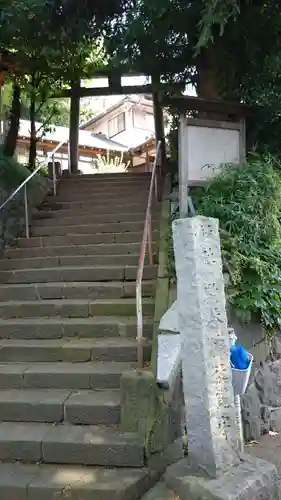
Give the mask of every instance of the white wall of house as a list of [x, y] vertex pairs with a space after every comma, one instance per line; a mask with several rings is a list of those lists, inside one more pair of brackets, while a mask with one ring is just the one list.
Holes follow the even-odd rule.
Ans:
[[139, 109], [139, 107], [135, 107], [132, 111], [132, 124], [134, 128], [146, 131], [148, 131], [152, 134], [154, 134], [155, 129], [154, 118], [153, 110], [147, 108], [143, 110]]
[[[90, 174], [94, 173], [93, 165], [94, 161], [93, 157], [84, 157], [80, 154], [78, 164], [78, 168], [85, 174]], [[18, 145], [16, 151], [16, 157], [19, 162], [23, 164], [28, 164], [28, 159], [29, 151], [27, 145]], [[68, 156], [66, 153], [62, 153], [58, 152], [55, 156], [55, 160], [61, 163], [62, 170], [68, 170]], [[45, 152], [43, 148], [37, 147], [37, 161], [47, 166], [48, 160]]]
[[140, 106], [137, 104], [128, 102], [123, 104], [122, 104], [116, 109], [110, 112], [85, 128], [85, 130], [103, 134], [113, 140], [129, 147], [129, 148], [137, 146], [145, 141], [154, 135], [154, 122], [153, 107], [150, 105], [144, 106]]

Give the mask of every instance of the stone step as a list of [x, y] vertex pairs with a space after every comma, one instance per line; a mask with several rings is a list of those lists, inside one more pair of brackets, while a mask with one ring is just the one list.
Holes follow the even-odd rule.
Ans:
[[[94, 214], [96, 211], [98, 206], [101, 208], [100, 212], [102, 215], [104, 207], [110, 206], [113, 208], [117, 205], [124, 204], [124, 199], [130, 204], [137, 204], [145, 208], [147, 207], [148, 197], [148, 191], [143, 194], [138, 192], [133, 192], [129, 195], [125, 193], [109, 193], [105, 192], [102, 196], [98, 196], [90, 194], [81, 195], [81, 192], [78, 197], [78, 195], [61, 195], [53, 198], [49, 197], [48, 200], [64, 205], [66, 203], [73, 203], [72, 209], [76, 208], [75, 204], [82, 204], [82, 210], [84, 206], [89, 207]], [[156, 204], [155, 200], [153, 200], [153, 206], [157, 205]]]
[[[2, 319], [17, 318], [56, 317], [57, 316], [69, 318], [84, 318], [100, 316], [133, 316], [136, 312], [136, 303], [135, 299], [127, 298], [120, 299], [105, 299], [89, 300], [77, 299], [73, 300], [69, 299], [17, 301], [0, 302], [0, 316]], [[154, 312], [154, 300], [149, 298], [144, 298], [142, 302], [143, 312], [144, 316], [152, 317]]]
[[8, 390], [0, 390], [0, 407], [1, 421], [6, 422], [28, 422], [55, 423], [66, 422], [75, 425], [117, 425], [120, 421], [120, 392], [117, 390], [98, 391], [90, 390], [73, 391], [65, 389], [10, 389]]
[[[57, 283], [20, 284], [0, 284], [0, 301], [13, 301], [21, 300], [21, 301], [53, 299], [103, 299], [126, 298], [135, 297], [136, 291], [136, 282], [121, 282], [115, 281], [113, 282], [73, 282], [65, 283], [61, 282]], [[155, 282], [152, 280], [144, 280], [142, 286], [142, 297], [153, 297], [155, 290]]]
[[106, 362], [86, 362], [82, 363], [52, 362], [27, 363], [0, 363], [0, 388], [5, 389], [14, 388], [20, 389], [24, 388], [67, 389], [93, 389], [97, 390], [104, 389], [118, 389], [120, 386], [120, 379], [123, 372], [135, 368], [136, 363]]
[[[60, 266], [60, 267], [37, 269], [26, 269], [0, 271], [0, 283], [18, 284], [64, 282], [70, 282], [119, 281], [136, 281], [137, 266], [90, 266], [66, 267]], [[150, 266], [146, 265], [144, 269], [143, 278], [145, 280], [150, 280], [156, 278], [157, 266]]]
[[124, 172], [114, 173], [101, 173], [95, 172], [92, 174], [78, 175], [72, 175], [69, 177], [63, 176], [60, 181], [61, 184], [72, 184], [76, 185], [78, 183], [98, 183], [115, 181], [118, 182], [133, 181], [135, 182], [147, 180], [149, 181], [151, 177], [151, 172], [141, 172], [143, 173], [130, 172], [122, 173]]
[[122, 176], [118, 177], [112, 176], [105, 177], [104, 174], [96, 175], [86, 178], [84, 176], [76, 179], [77, 180], [68, 179], [64, 178], [59, 181], [59, 187], [66, 187], [70, 189], [77, 186], [99, 186], [115, 184], [119, 184], [122, 186], [129, 184], [135, 185], [142, 184], [149, 184], [151, 181], [151, 173], [147, 173], [143, 176], [130, 175]]
[[78, 186], [76, 185], [67, 186], [61, 183], [58, 188], [58, 196], [67, 195], [74, 195], [81, 198], [81, 193], [96, 196], [103, 196], [108, 193], [109, 198], [119, 194], [125, 195], [129, 195], [133, 192], [140, 193], [147, 193], [150, 186], [150, 182], [144, 181], [146, 182], [139, 182], [135, 184], [133, 182], [121, 183], [122, 182], [116, 183], [111, 182], [109, 183], [86, 183], [83, 185], [79, 184]]
[[44, 236], [61, 236], [70, 234], [75, 235], [79, 235], [107, 233], [118, 233], [139, 232], [143, 231], [144, 227], [144, 221], [136, 222], [126, 222], [98, 224], [82, 224], [67, 226], [61, 225], [63, 226], [54, 225], [50, 226], [46, 226], [40, 225], [39, 221], [31, 227], [31, 234], [33, 237]]
[[79, 209], [85, 210], [89, 209], [94, 213], [115, 213], [122, 212], [126, 211], [126, 207], [131, 213], [130, 207], [132, 207], [137, 211], [146, 210], [148, 198], [147, 197], [139, 198], [133, 197], [129, 199], [124, 200], [124, 197], [115, 199], [114, 202], [110, 199], [110, 204], [108, 198], [104, 197], [104, 200], [97, 200], [93, 198], [86, 200], [82, 199], [78, 200], [66, 201], [59, 200], [58, 197], [50, 197], [50, 195], [47, 199], [47, 203], [52, 207], [56, 206], [58, 210], [59, 209], [65, 210], [68, 209], [75, 210]]
[[91, 174], [71, 174], [71, 176], [63, 176], [60, 182], [66, 183], [71, 182], [75, 183], [84, 181], [88, 182], [92, 180], [93, 182], [105, 180], [105, 181], [110, 180], [130, 180], [128, 179], [140, 180], [144, 178], [151, 178], [151, 172], [135, 172], [129, 171], [131, 172], [124, 172], [104, 173], [100, 173], [96, 172]]
[[113, 427], [97, 426], [85, 426], [65, 424], [20, 423], [8, 422], [1, 422], [0, 427], [0, 461], [18, 461], [32, 463], [42, 462], [47, 463], [75, 464], [94, 465], [110, 467], [142, 467], [144, 463], [144, 455], [142, 446], [138, 436], [131, 434], [123, 434]]
[[[117, 216], [120, 214], [132, 214], [133, 216], [136, 214], [143, 214], [143, 219], [147, 207], [147, 203], [132, 203], [124, 204], [124, 200], [117, 204], [113, 205], [106, 205], [102, 204], [97, 206], [93, 208], [91, 204], [84, 207], [79, 205], [83, 205], [83, 201], [78, 202], [78, 206], [70, 207], [65, 207], [64, 203], [58, 203], [57, 199], [52, 203], [48, 203], [48, 198], [45, 203], [41, 204], [39, 208], [39, 214], [44, 214], [45, 216], [50, 213], [58, 214], [63, 217], [77, 216], [77, 213], [84, 215], [89, 215], [89, 211], [93, 215], [106, 217], [107, 216]], [[158, 212], [160, 208], [161, 204], [154, 204], [153, 211]], [[79, 212], [76, 212], [78, 208]]]
[[104, 182], [107, 183], [112, 181], [121, 182], [129, 181], [132, 182], [141, 182], [144, 180], [150, 181], [151, 176], [151, 172], [134, 173], [136, 172], [121, 172], [119, 173], [98, 173], [79, 175], [72, 175], [68, 177], [64, 176], [61, 180], [61, 184], [65, 184], [69, 185], [74, 184], [74, 185], [82, 183], [100, 183]]
[[[101, 214], [89, 213], [89, 211], [73, 211], [73, 213], [65, 215], [58, 211], [52, 211], [46, 212], [42, 211], [37, 213], [33, 219], [38, 225], [38, 221], [40, 221], [40, 225], [44, 226], [55, 225], [75, 225], [80, 224], [116, 223], [125, 222], [123, 223], [132, 222], [140, 222], [144, 223], [145, 217], [145, 212], [137, 213], [126, 213], [114, 214], [116, 213], [108, 214]], [[156, 222], [157, 214], [154, 217], [154, 222]]]
[[118, 205], [125, 200], [131, 204], [135, 203], [147, 205], [148, 197], [148, 190], [144, 191], [140, 191], [140, 193], [138, 189], [131, 189], [131, 193], [118, 192], [110, 193], [105, 188], [101, 193], [97, 195], [93, 195], [90, 193], [84, 196], [80, 194], [74, 195], [70, 193], [66, 193], [63, 195], [54, 196], [50, 196], [46, 199], [51, 202], [62, 203], [76, 203], [91, 204], [92, 208], [97, 205], [104, 206], [110, 205], [114, 207], [116, 204]]
[[[43, 340], [13, 339], [0, 339], [0, 362], [63, 362], [80, 363], [92, 361], [106, 361], [129, 362], [135, 362], [137, 358], [137, 342], [135, 339], [119, 338], [110, 338], [106, 337], [101, 339], [89, 338], [71, 338]], [[145, 361], [149, 361], [151, 347], [150, 341], [146, 340], [144, 346]]]
[[[105, 317], [83, 318], [64, 318], [60, 317], [52, 318], [28, 318], [0, 320], [0, 339], [54, 339], [74, 337], [75, 338], [94, 338], [111, 337], [136, 338], [137, 330], [136, 317], [129, 318], [115, 317], [111, 316]], [[144, 318], [143, 323], [144, 336], [151, 339], [153, 327], [152, 320], [148, 318]]]
[[92, 203], [93, 204], [109, 204], [113, 205], [116, 203], [120, 203], [120, 201], [125, 199], [129, 202], [143, 201], [147, 203], [148, 197], [148, 189], [142, 190], [144, 189], [131, 189], [125, 190], [117, 190], [113, 192], [106, 190], [101, 190], [97, 192], [93, 193], [91, 191], [87, 191], [83, 193], [74, 191], [73, 192], [65, 191], [65, 193], [59, 193], [57, 197], [58, 203], [65, 202], [74, 202], [78, 201], [79, 202], [83, 201]]
[[[68, 246], [100, 244], [121, 244], [136, 243], [140, 246], [143, 235], [143, 230], [138, 232], [116, 233], [79, 234], [58, 236], [35, 237], [27, 238], [20, 238], [14, 242], [16, 245], [22, 248], [64, 246]], [[159, 236], [159, 232], [155, 230], [152, 233], [153, 242], [157, 240]]]
[[91, 500], [134, 500], [142, 495], [152, 484], [151, 477], [147, 469], [143, 468], [105, 468], [89, 466], [61, 465], [53, 465], [43, 464], [31, 465], [16, 463], [0, 463], [0, 498], [4, 500], [53, 500], [60, 499]]
[[[5, 255], [6, 258], [15, 258], [19, 259], [26, 258], [49, 257], [49, 256], [80, 255], [120, 255], [139, 254], [140, 250], [140, 243], [122, 243], [120, 244], [114, 243], [108, 244], [84, 245], [63, 246], [19, 248], [13, 247], [6, 250]], [[155, 243], [153, 246], [153, 251], [155, 254], [156, 248]]]
[[[53, 268], [61, 266], [64, 267], [71, 267], [100, 266], [104, 267], [109, 266], [137, 266], [139, 261], [139, 254], [113, 255], [85, 255], [81, 254], [79, 255], [66, 256], [36, 257], [30, 257], [17, 259], [13, 258], [5, 258], [0, 259], [0, 270], [42, 269], [47, 268]], [[145, 263], [148, 263], [148, 259], [146, 255]], [[155, 261], [155, 254], [154, 256], [153, 255]]]
[[99, 186], [115, 184], [119, 184], [122, 186], [128, 184], [136, 185], [141, 184], [149, 184], [151, 180], [151, 173], [146, 173], [146, 175], [142, 177], [134, 175], [132, 176], [129, 175], [118, 177], [111, 176], [105, 177], [104, 174], [87, 178], [81, 177], [75, 180], [62, 178], [60, 181], [59, 186], [62, 187], [67, 187], [70, 189], [77, 186], [91, 186], [91, 185], [95, 186]]
[[146, 196], [148, 196], [149, 189], [150, 185], [148, 182], [135, 184], [126, 182], [128, 183], [112, 183], [96, 184], [92, 183], [83, 185], [73, 186], [68, 186], [60, 185], [58, 191], [58, 199], [71, 199], [71, 195], [75, 199], [83, 199], [84, 196], [89, 198], [94, 197], [101, 197], [108, 196], [108, 199], [116, 198], [120, 196], [124, 198], [125, 197], [130, 196], [134, 192], [138, 194], [142, 193]]

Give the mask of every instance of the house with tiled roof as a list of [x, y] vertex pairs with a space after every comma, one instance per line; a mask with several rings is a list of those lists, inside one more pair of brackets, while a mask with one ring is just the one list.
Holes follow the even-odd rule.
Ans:
[[[101, 134], [93, 133], [86, 130], [79, 130], [79, 169], [84, 173], [92, 173], [94, 161], [97, 155], [106, 155], [108, 151], [117, 156], [122, 155], [128, 151], [128, 147], [106, 137]], [[37, 143], [37, 157], [38, 161], [46, 162], [48, 156], [59, 144], [63, 143], [56, 154], [56, 161], [60, 162], [61, 166], [63, 170], [68, 168], [68, 150], [69, 128], [61, 126], [51, 126], [49, 130], [43, 134]], [[21, 119], [18, 137], [16, 154], [18, 159], [21, 163], [27, 163], [28, 159], [30, 135], [30, 121]], [[39, 132], [42, 128], [42, 124], [38, 122], [35, 129]]]
[[111, 106], [107, 107], [100, 113], [80, 126], [80, 129], [89, 131], [93, 133], [100, 133], [112, 140], [116, 141], [130, 148], [135, 148], [153, 137], [155, 133], [154, 116], [153, 102], [151, 97], [143, 95], [141, 96], [130, 96], [123, 97]]

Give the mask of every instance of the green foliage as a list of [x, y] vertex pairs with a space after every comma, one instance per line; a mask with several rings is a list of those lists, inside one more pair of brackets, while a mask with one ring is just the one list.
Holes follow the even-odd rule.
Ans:
[[[114, 24], [106, 39], [106, 45], [110, 53], [121, 65], [125, 63], [133, 65], [134, 69], [155, 75], [161, 75], [162, 79], [197, 84], [198, 74], [202, 65], [201, 51], [216, 42], [218, 38], [222, 39], [226, 50], [239, 52], [243, 44], [243, 52], [238, 56], [248, 60], [247, 47], [243, 39], [239, 40], [241, 25], [247, 17], [247, 28], [251, 28], [250, 19], [248, 14], [253, 7], [247, 0], [240, 12], [237, 0], [193, 0], [188, 2], [181, 0], [133, 0], [127, 8], [125, 15], [120, 16]], [[227, 55], [221, 51], [221, 68], [225, 68], [226, 74], [230, 68], [231, 75], [238, 68], [234, 67], [229, 52]], [[237, 40], [233, 40], [233, 29], [229, 29], [235, 25]], [[220, 62], [216, 60], [215, 72]], [[231, 30], [231, 36], [227, 35]]]
[[0, 188], [5, 189], [3, 190], [9, 191], [14, 188], [18, 187], [30, 174], [29, 169], [23, 165], [19, 163], [13, 158], [4, 156], [0, 150]]
[[209, 42], [214, 40], [213, 31], [214, 26], [219, 27], [219, 33], [221, 37], [224, 32], [226, 26], [229, 21], [233, 19], [236, 19], [240, 12], [239, 4], [238, 4], [237, 0], [203, 0], [202, 18], [199, 22], [200, 34], [199, 39], [197, 45], [197, 51], [200, 51], [201, 48], [207, 46]]
[[182, 81], [194, 84], [200, 97], [211, 99], [224, 98], [261, 106], [249, 119], [249, 144], [264, 151], [267, 147], [270, 151], [277, 152], [281, 128], [281, 55], [281, 14], [280, 3], [276, 1], [260, 0], [194, 0], [133, 0], [123, 16], [119, 17], [108, 34], [106, 44], [114, 62], [119, 63], [121, 68], [125, 64], [145, 74], [161, 75], [162, 81]]
[[227, 294], [229, 302], [244, 320], [249, 320], [252, 315], [258, 315], [267, 333], [272, 334], [280, 327], [281, 319], [281, 228], [280, 224], [281, 200], [281, 165], [275, 158], [269, 155], [259, 156], [251, 153], [247, 162], [238, 168], [232, 165], [226, 165], [219, 174], [205, 186], [196, 190], [193, 197], [199, 214], [219, 219], [222, 254], [224, 270], [228, 275], [227, 286]]
[[1, 15], [0, 20], [1, 39], [0, 44], [0, 52], [7, 51], [12, 56], [14, 65], [17, 70], [17, 76], [27, 74], [39, 73], [48, 77], [49, 83], [57, 83], [68, 82], [88, 74], [88, 69], [100, 64], [103, 60], [104, 52], [100, 42], [105, 23], [115, 14], [115, 8], [119, 13], [120, 9], [116, 2], [112, 1], [110, 7], [102, 2], [97, 1], [93, 3], [86, 0], [78, 3], [71, 0], [61, 2], [57, 0], [16, 0], [12, 2], [5, 0], [0, 0]]

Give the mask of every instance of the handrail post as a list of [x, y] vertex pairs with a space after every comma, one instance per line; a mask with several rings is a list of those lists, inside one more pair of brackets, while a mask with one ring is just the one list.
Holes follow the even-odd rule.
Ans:
[[153, 261], [152, 242], [152, 235], [151, 216], [151, 211], [148, 215], [147, 220], [148, 233], [147, 233], [148, 251], [148, 253], [149, 265], [153, 265]]
[[137, 319], [137, 360], [138, 368], [141, 369], [143, 368], [143, 328], [142, 307], [142, 292], [141, 281], [138, 280], [137, 287], [136, 299]]
[[156, 201], [159, 201], [158, 196], [158, 182], [157, 175], [155, 175], [154, 190], [155, 188], [155, 197]]
[[24, 187], [24, 201], [25, 219], [25, 230], [27, 240], [30, 236], [29, 223], [28, 204], [28, 197], [27, 188], [27, 184], [25, 184]]
[[55, 162], [55, 156], [56, 155], [52, 154], [52, 167], [53, 183], [53, 193], [55, 197], [57, 193], [56, 179]]

